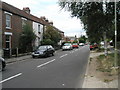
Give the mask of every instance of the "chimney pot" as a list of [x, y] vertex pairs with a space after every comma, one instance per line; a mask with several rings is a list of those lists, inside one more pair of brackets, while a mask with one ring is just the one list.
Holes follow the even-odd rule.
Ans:
[[29, 14], [30, 14], [30, 10], [29, 7], [24, 7], [23, 10], [24, 11]]

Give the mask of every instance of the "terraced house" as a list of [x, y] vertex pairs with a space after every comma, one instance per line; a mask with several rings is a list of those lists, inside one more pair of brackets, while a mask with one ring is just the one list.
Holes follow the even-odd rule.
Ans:
[[[36, 36], [36, 41], [35, 39], [34, 45], [36, 48], [39, 44], [40, 46], [40, 42], [43, 38], [44, 28], [46, 25], [50, 25], [52, 24], [48, 22], [31, 14], [30, 15], [30, 11], [29, 7], [22, 8], [24, 9], [22, 10], [21, 10], [15, 7], [4, 2], [2, 2], [0, 1], [1, 4], [0, 5], [1, 6], [0, 9], [1, 18], [0, 19], [1, 22], [0, 23], [2, 23], [0, 27], [1, 39], [0, 41], [1, 45], [1, 49], [0, 49], [3, 53], [4, 56], [8, 56], [10, 57], [16, 53], [14, 52], [17, 48], [19, 51], [19, 41], [20, 33], [21, 33], [23, 29], [23, 25], [27, 24], [26, 23], [26, 22], [30, 25], [31, 25], [33, 29]], [[58, 29], [56, 29], [57, 31], [61, 33], [62, 37], [64, 33], [65, 32], [63, 32]], [[52, 26], [55, 28], [53, 25]]]

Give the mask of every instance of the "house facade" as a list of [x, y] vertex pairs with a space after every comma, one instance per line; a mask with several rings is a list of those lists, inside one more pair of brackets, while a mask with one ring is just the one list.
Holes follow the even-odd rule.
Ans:
[[41, 24], [36, 22], [33, 22], [33, 32], [35, 33], [36, 37], [35, 43], [34, 46], [35, 48], [39, 46], [41, 43], [40, 43], [43, 39], [43, 33], [44, 25]]
[[[43, 30], [44, 25], [40, 19], [30, 14], [30, 9], [28, 7], [24, 8], [22, 9], [24, 10], [21, 10], [15, 7], [4, 2], [1, 2], [2, 6], [0, 10], [2, 17], [2, 22], [1, 26], [2, 30], [1, 28], [2, 34], [2, 47], [3, 51], [2, 51], [4, 55], [5, 56], [9, 57], [15, 54], [16, 53], [16, 49], [19, 48], [19, 42], [20, 34], [21, 34], [23, 30], [23, 26], [27, 24], [26, 23], [33, 27], [34, 31], [34, 33], [35, 33], [37, 37], [36, 36], [35, 46], [38, 46], [39, 42], [38, 44], [38, 40], [42, 40]], [[38, 30], [39, 28], [39, 32]]]
[[[15, 7], [4, 2], [0, 1], [1, 6], [0, 9], [0, 55], [4, 54], [2, 55], [9, 57], [10, 57], [15, 54], [18, 53], [19, 47], [19, 42], [20, 34], [21, 34], [23, 30], [23, 26], [27, 24], [29, 24], [33, 29], [34, 34], [35, 32], [36, 38], [36, 39], [34, 43], [33, 44], [34, 47], [36, 47], [40, 45], [40, 41], [44, 40], [43, 39], [44, 31], [44, 29], [46, 25], [50, 25], [54, 27], [55, 28], [51, 23], [35, 16], [31, 14], [30, 15], [30, 11], [29, 7], [22, 8], [24, 9], [22, 10], [21, 10]], [[60, 33], [64, 34], [65, 33], [61, 31], [57, 29]], [[64, 36], [63, 34], [62, 36]]]

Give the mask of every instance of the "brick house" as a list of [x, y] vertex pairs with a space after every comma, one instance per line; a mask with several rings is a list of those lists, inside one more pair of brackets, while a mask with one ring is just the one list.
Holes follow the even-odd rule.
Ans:
[[[60, 45], [65, 41], [64, 36], [65, 38], [64, 33], [64, 32], [60, 30], [54, 26], [53, 27], [53, 22], [49, 22], [48, 18], [47, 20], [45, 16], [44, 16], [40, 18], [43, 22], [44, 21], [46, 22], [44, 23], [46, 27], [48, 25], [52, 26], [53, 29], [57, 31], [58, 31], [58, 32], [61, 36], [62, 38], [59, 43], [58, 41], [59, 46]], [[44, 32], [45, 30], [47, 28], [44, 28]]]
[[[14, 54], [13, 51], [14, 50], [17, 48], [19, 48], [19, 41], [20, 33], [21, 33], [23, 29], [23, 25], [27, 24], [26, 23], [26, 22], [30, 25], [31, 25], [37, 37], [36, 38], [34, 45], [36, 47], [40, 45], [40, 42], [43, 38], [44, 29], [46, 25], [51, 25], [51, 23], [43, 20], [42, 18], [39, 18], [31, 14], [30, 13], [30, 9], [27, 7], [23, 8], [23, 10], [21, 10], [15, 7], [4, 2], [0, 1], [0, 3], [2, 7], [0, 7], [0, 17], [1, 21], [0, 24], [1, 24], [0, 28], [1, 38], [0, 43], [2, 42], [2, 44], [0, 44], [0, 53], [0, 55], [3, 48], [3, 52], [4, 56], [11, 56]], [[63, 34], [62, 37], [63, 35], [64, 37], [64, 32], [61, 31], [58, 29], [55, 30], [59, 30], [59, 32]], [[5, 52], [9, 52], [8, 55], [7, 54], [5, 55]], [[55, 28], [53, 25], [52, 26]]]

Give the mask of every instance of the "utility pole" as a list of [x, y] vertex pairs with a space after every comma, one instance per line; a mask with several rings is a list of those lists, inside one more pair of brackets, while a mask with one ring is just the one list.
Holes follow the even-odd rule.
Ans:
[[117, 67], [117, 18], [116, 5], [117, 1], [115, 0], [115, 51], [114, 56], [115, 58], [114, 63], [114, 67]]

